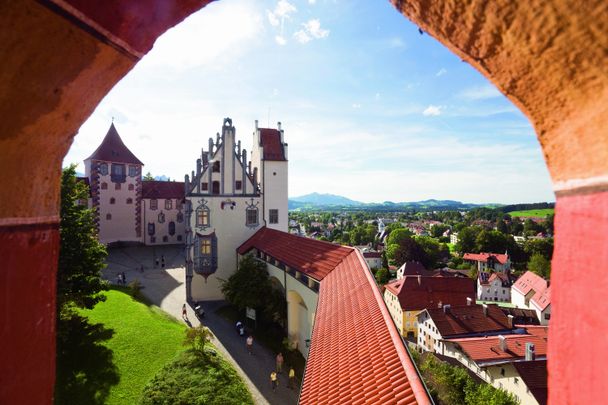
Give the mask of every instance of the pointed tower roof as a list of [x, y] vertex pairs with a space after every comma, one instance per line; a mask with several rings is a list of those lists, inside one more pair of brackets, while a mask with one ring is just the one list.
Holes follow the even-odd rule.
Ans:
[[92, 159], [96, 160], [144, 165], [127, 147], [123, 142], [113, 123], [112, 123], [107, 133], [98, 148], [86, 160]]

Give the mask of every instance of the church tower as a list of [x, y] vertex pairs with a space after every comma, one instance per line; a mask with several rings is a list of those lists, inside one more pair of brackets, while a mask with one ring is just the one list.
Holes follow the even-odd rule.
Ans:
[[125, 242], [142, 242], [141, 207], [141, 195], [142, 191], [141, 178], [143, 164], [124, 144], [113, 123], [112, 123], [102, 142], [92, 155], [85, 159], [85, 174], [89, 181], [92, 199], [92, 205], [95, 210], [100, 242], [107, 244], [120, 241]]

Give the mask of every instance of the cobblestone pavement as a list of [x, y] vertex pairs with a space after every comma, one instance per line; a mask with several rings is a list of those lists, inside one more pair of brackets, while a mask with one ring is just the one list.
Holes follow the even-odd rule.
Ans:
[[[143, 287], [142, 291], [147, 298], [177, 319], [181, 319], [181, 309], [185, 301], [185, 273], [183, 265], [183, 247], [173, 246], [160, 246], [156, 247], [134, 247], [110, 248], [107, 260], [108, 267], [103, 270], [103, 277], [115, 283], [118, 273], [124, 272], [127, 284], [135, 279], [139, 280]], [[210, 301], [203, 304], [206, 315], [203, 323], [216, 335], [212, 342], [225, 357], [232, 364], [248, 386], [256, 404], [297, 404], [298, 391], [288, 389], [286, 371], [279, 375], [279, 387], [273, 392], [270, 383], [270, 374], [275, 367], [275, 355], [255, 342], [254, 336], [253, 354], [249, 355], [246, 349], [245, 338], [238, 336], [234, 325], [215, 314], [215, 310], [225, 304], [223, 301]], [[192, 309], [188, 306], [188, 322], [193, 326], [198, 326], [199, 322]], [[161, 267], [163, 255], [165, 259], [165, 268]], [[157, 257], [160, 265], [155, 266]], [[140, 269], [144, 266], [143, 273]]]

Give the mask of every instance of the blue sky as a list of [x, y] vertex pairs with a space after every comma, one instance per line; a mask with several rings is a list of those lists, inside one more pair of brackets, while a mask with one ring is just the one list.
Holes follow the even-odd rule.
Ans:
[[554, 200], [550, 180], [536, 136], [526, 117], [477, 72], [428, 35], [419, 35], [418, 28], [396, 11], [388, 1], [304, 0], [222, 0], [212, 4], [160, 37], [151, 52], [109, 93], [82, 127], [63, 163], [81, 163], [95, 149], [107, 131], [113, 116], [122, 139], [145, 164], [144, 171], [180, 180], [195, 167], [195, 161], [210, 136], [219, 131], [224, 117], [231, 117], [245, 148], [250, 150], [255, 118], [265, 127], [281, 120], [289, 147], [289, 196], [317, 192], [339, 194], [362, 202], [411, 201], [430, 198], [509, 203]]

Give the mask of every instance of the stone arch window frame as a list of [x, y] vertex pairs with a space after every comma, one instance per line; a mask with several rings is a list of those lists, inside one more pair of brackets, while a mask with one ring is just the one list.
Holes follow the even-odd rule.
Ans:
[[[200, 200], [198, 205], [194, 212], [195, 212], [195, 228], [198, 230], [205, 230], [211, 226], [210, 209], [208, 205], [207, 206], [208, 201], [203, 198]], [[207, 218], [206, 224], [204, 221], [201, 221], [201, 214], [206, 213], [202, 218]]]
[[[259, 226], [259, 201], [254, 202], [254, 198], [250, 198], [250, 202], [245, 202], [246, 206], [245, 211], [245, 225], [249, 228], [255, 228]], [[255, 221], [250, 221], [250, 211], [251, 213], [255, 210]]]
[[171, 236], [175, 235], [176, 231], [176, 224], [174, 221], [170, 221], [168, 225], [168, 232], [170, 236]]

